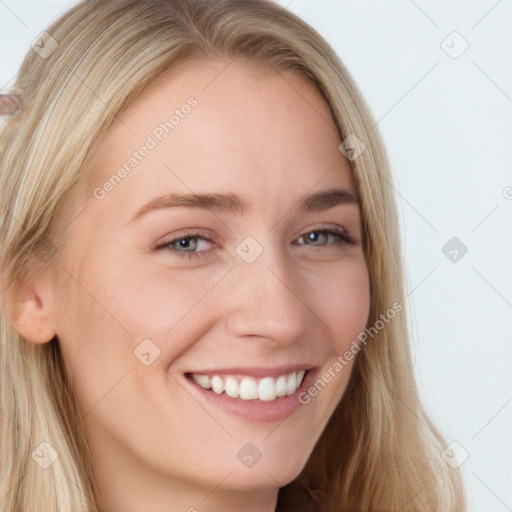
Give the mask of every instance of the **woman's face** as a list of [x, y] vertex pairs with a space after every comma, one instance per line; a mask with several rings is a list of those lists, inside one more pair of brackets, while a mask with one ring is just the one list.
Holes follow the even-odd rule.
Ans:
[[105, 511], [166, 510], [218, 510], [251, 492], [254, 506], [275, 501], [277, 489], [299, 475], [346, 387], [353, 363], [334, 365], [366, 326], [369, 312], [369, 281], [361, 243], [361, 220], [349, 163], [338, 149], [340, 142], [328, 108], [317, 90], [303, 78], [289, 72], [264, 74], [244, 64], [213, 61], [190, 63], [153, 83], [115, 122], [88, 164], [87, 207], [71, 222], [64, 247], [60, 248], [55, 328], [82, 413]]

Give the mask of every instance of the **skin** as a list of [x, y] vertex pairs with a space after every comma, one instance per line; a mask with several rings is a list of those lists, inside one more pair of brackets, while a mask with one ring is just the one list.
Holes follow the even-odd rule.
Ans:
[[[341, 141], [326, 103], [311, 83], [299, 75], [258, 70], [246, 64], [213, 60], [190, 62], [153, 83], [114, 123], [85, 168], [88, 177], [85, 208], [72, 223], [47, 272], [31, 276], [20, 299], [16, 328], [33, 343], [45, 343], [56, 333], [84, 420], [100, 490], [99, 505], [106, 512], [240, 511], [273, 512], [279, 487], [293, 480], [301, 471], [347, 385], [353, 360], [313, 399], [283, 421], [260, 423], [240, 418], [204, 400], [183, 373], [223, 367], [271, 367], [308, 361], [322, 376], [367, 325], [370, 301], [368, 273], [361, 244], [361, 219], [358, 204], [343, 204], [321, 212], [299, 212], [294, 206], [304, 195], [335, 187], [355, 191], [349, 163], [337, 147]], [[166, 192], [234, 192], [250, 204], [245, 213], [219, 212], [184, 207], [159, 210], [130, 223], [138, 208]], [[194, 95], [199, 104], [101, 201], [92, 196], [170, 114]], [[190, 228], [215, 242], [200, 241], [195, 250], [204, 254], [194, 259], [179, 258], [179, 249], [155, 251], [156, 243], [178, 239]], [[343, 229], [358, 242], [338, 244], [332, 235], [315, 244], [305, 237], [323, 224]], [[263, 253], [249, 265], [235, 250], [248, 235], [261, 245]], [[151, 339], [161, 354], [147, 367], [133, 353], [143, 339]], [[249, 441], [263, 453], [261, 460], [249, 469], [235, 455]]]

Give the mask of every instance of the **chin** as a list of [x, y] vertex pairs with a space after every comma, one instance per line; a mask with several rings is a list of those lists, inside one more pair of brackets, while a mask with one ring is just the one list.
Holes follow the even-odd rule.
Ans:
[[[281, 487], [289, 483], [298, 477], [307, 462], [307, 457], [300, 458], [282, 455], [282, 457], [275, 453], [267, 457], [263, 456], [253, 467], [245, 467], [241, 463], [226, 480], [222, 487], [228, 488], [229, 487], [233, 490], [258, 491], [272, 488]], [[227, 469], [226, 474], [230, 471]]]

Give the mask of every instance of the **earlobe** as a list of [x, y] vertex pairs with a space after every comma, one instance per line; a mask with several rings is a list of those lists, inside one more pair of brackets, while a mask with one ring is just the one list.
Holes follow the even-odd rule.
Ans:
[[51, 312], [51, 302], [45, 290], [38, 288], [33, 284], [30, 286], [25, 286], [15, 301], [13, 309], [12, 325], [24, 338], [31, 342], [41, 344], [51, 341], [56, 334], [54, 329]]

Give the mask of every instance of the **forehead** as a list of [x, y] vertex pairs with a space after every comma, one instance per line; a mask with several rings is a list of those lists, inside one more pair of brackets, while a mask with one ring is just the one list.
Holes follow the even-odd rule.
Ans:
[[178, 186], [212, 192], [244, 181], [252, 191], [252, 184], [268, 188], [283, 187], [312, 187], [313, 180], [326, 179], [326, 185], [341, 184], [352, 186], [350, 165], [338, 149], [340, 139], [328, 107], [320, 93], [308, 79], [296, 72], [259, 69], [248, 63], [211, 60], [187, 63], [157, 79], [124, 111], [120, 113], [111, 128], [95, 150], [89, 165], [89, 191], [112, 180], [116, 189], [132, 187], [157, 193], [166, 181]]

